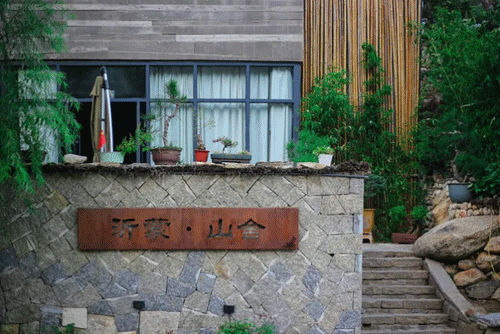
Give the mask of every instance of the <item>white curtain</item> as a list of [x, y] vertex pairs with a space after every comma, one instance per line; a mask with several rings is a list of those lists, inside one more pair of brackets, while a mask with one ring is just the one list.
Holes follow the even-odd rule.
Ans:
[[[250, 149], [252, 153], [252, 164], [261, 161], [287, 161], [287, 156], [286, 145], [291, 139], [292, 109], [292, 105], [283, 103], [252, 103], [250, 109]], [[250, 82], [251, 88], [250, 95], [252, 99], [292, 99], [292, 69], [288, 67], [254, 67], [251, 71], [251, 78]]]
[[[227, 137], [239, 143], [235, 148], [227, 148], [225, 152], [232, 153], [237, 153], [245, 149], [245, 103], [199, 103], [198, 108], [198, 130], [205, 143], [207, 149], [213, 153], [217, 151], [222, 152], [223, 147], [221, 143], [213, 143], [213, 140], [223, 136]], [[245, 67], [226, 67], [200, 66], [198, 72], [198, 94], [199, 98], [221, 99], [241, 99], [245, 97], [245, 90], [246, 82]]]
[[[151, 66], [150, 71], [151, 107], [151, 113], [162, 116], [151, 122], [153, 134], [152, 147], [159, 146], [163, 146], [163, 125], [165, 113], [170, 115], [176, 106], [169, 104], [162, 104], [162, 111], [158, 105], [153, 99], [168, 98], [168, 94], [166, 93], [165, 86], [172, 79], [177, 81], [179, 93], [189, 98], [193, 98], [193, 71], [191, 66], [157, 66]], [[181, 157], [181, 162], [185, 163], [189, 163], [193, 161], [193, 107], [192, 103], [186, 103], [181, 105], [177, 116], [171, 120], [168, 132], [168, 144], [174, 145], [182, 148]]]

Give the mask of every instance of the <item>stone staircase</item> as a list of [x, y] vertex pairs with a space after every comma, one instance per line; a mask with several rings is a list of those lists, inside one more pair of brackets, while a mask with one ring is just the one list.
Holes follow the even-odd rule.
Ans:
[[363, 254], [362, 295], [362, 334], [390, 334], [394, 333], [409, 334], [441, 334], [456, 333], [455, 329], [447, 326], [448, 315], [442, 312], [443, 301], [437, 297], [435, 287], [428, 284], [428, 271], [424, 268], [422, 259], [412, 256], [410, 245], [382, 245], [373, 244], [366, 245]]

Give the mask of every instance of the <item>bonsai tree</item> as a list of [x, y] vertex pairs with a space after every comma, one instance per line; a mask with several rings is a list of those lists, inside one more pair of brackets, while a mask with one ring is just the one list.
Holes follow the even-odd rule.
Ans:
[[200, 134], [196, 134], [195, 137], [195, 138], [197, 142], [197, 150], [201, 150], [205, 151], [206, 149], [205, 145], [202, 138], [201, 138]]
[[[165, 91], [168, 98], [164, 99], [158, 99], [153, 102], [158, 105], [161, 115], [157, 118], [161, 119], [164, 118], [163, 123], [163, 134], [162, 138], [163, 142], [163, 148], [172, 149], [180, 149], [179, 147], [173, 146], [168, 144], [168, 132], [171, 120], [177, 116], [180, 106], [187, 98], [187, 97], [183, 95], [181, 96], [178, 89], [177, 81], [171, 79], [165, 86]], [[169, 115], [166, 110], [163, 115], [164, 104], [174, 104], [174, 110]]]
[[218, 138], [213, 140], [214, 144], [216, 142], [220, 142], [223, 146], [222, 154], [225, 150], [227, 147], [236, 147], [238, 144], [239, 143], [231, 140], [231, 139], [224, 136]]

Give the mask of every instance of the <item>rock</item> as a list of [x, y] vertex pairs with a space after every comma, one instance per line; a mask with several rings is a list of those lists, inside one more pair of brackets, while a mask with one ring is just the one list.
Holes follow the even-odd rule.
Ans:
[[485, 308], [484, 308], [480, 306], [472, 306], [466, 310], [465, 315], [468, 317], [484, 315], [488, 313]]
[[496, 281], [483, 281], [485, 282], [480, 282], [467, 287], [465, 291], [468, 297], [478, 300], [479, 299], [489, 299], [500, 286], [500, 282]]
[[87, 157], [73, 154], [68, 154], [64, 155], [64, 162], [66, 163], [73, 164], [77, 164], [85, 162], [87, 159]]
[[492, 299], [499, 300], [500, 302], [500, 288], [497, 288], [497, 289], [490, 298]]
[[[500, 327], [500, 313], [493, 313], [489, 314], [479, 315], [475, 316], [475, 319], [479, 324], [487, 326], [491, 328], [496, 328]], [[492, 331], [488, 331], [486, 332], [490, 332]]]
[[492, 271], [492, 267], [494, 268], [498, 268], [500, 264], [500, 256], [493, 254], [488, 255], [488, 253], [483, 251], [478, 256], [476, 260], [476, 264], [479, 269], [486, 273]]
[[485, 247], [485, 251], [496, 254], [500, 253], [500, 237], [494, 237], [490, 239], [488, 243]]
[[302, 163], [297, 163], [297, 168], [302, 169], [322, 169], [326, 168], [326, 165], [318, 163], [308, 162], [304, 162]]
[[459, 287], [471, 286], [470, 285], [486, 280], [486, 276], [480, 270], [476, 268], [473, 268], [466, 271], [463, 271], [456, 274], [453, 278], [454, 282]]
[[447, 195], [447, 192], [443, 191], [441, 191], [437, 197], [433, 199], [433, 204], [434, 208], [431, 212], [432, 219], [435, 224], [438, 225], [445, 221], [447, 221], [446, 220], [448, 216], [448, 209], [451, 203], [451, 201]]
[[458, 269], [462, 270], [463, 271], [471, 269], [476, 267], [474, 261], [467, 259], [465, 260], [460, 260], [458, 263]]
[[475, 252], [484, 247], [489, 239], [490, 233], [497, 235], [500, 231], [497, 216], [475, 216], [458, 219], [455, 219], [441, 224], [433, 228], [418, 239], [413, 245], [413, 253], [418, 256], [430, 258], [439, 261], [454, 261], [467, 258]]
[[457, 266], [455, 265], [444, 265], [444, 268], [448, 275], [453, 276], [459, 272], [459, 270]]

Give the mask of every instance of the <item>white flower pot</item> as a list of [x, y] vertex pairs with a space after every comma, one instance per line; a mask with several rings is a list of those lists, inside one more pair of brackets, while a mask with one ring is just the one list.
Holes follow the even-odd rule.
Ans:
[[330, 166], [332, 162], [333, 155], [329, 154], [319, 154], [318, 157], [318, 162], [325, 165]]

